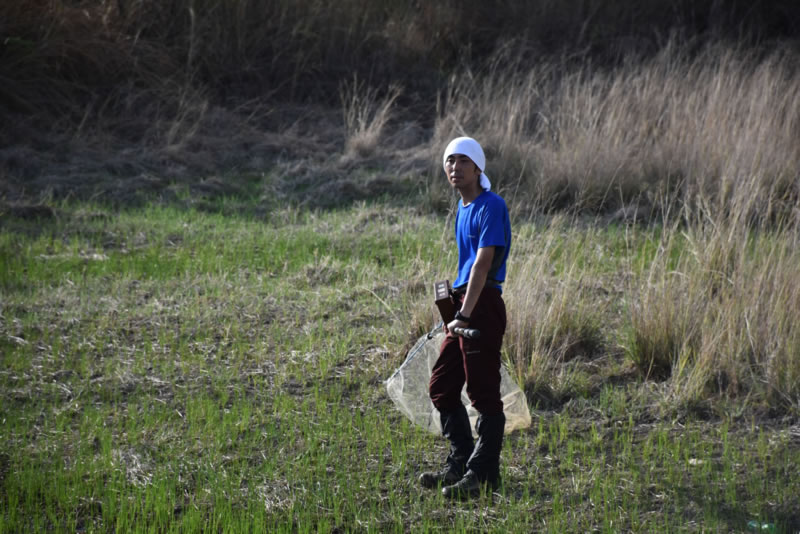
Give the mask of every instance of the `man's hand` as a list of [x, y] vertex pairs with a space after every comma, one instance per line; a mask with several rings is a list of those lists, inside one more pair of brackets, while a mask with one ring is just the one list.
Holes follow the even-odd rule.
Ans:
[[447, 334], [448, 333], [452, 333], [454, 328], [464, 328], [468, 327], [468, 323], [465, 322], [460, 320], [455, 319], [449, 323], [445, 326]]

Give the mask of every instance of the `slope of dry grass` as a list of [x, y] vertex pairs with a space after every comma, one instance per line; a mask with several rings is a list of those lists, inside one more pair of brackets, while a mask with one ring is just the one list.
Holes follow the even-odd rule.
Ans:
[[[484, 110], [477, 115], [488, 120], [484, 136], [499, 156], [502, 181], [538, 175], [526, 195], [544, 198], [543, 206], [559, 208], [577, 202], [588, 209], [608, 209], [638, 196], [640, 178], [658, 182], [667, 174], [676, 182], [694, 184], [699, 179], [684, 172], [711, 170], [712, 186], [721, 174], [733, 175], [718, 161], [726, 152], [707, 154], [701, 139], [721, 138], [724, 150], [743, 139], [725, 139], [744, 129], [752, 131], [751, 143], [794, 135], [792, 117], [784, 121], [785, 133], [768, 118], [757, 125], [760, 110], [792, 102], [792, 82], [776, 83], [775, 75], [792, 62], [775, 56], [767, 62], [738, 57], [748, 44], [775, 47], [765, 36], [793, 38], [792, 28], [786, 25], [798, 8], [790, 3], [729, 3], [724, 11], [713, 3], [661, 0], [643, 5], [622, 0], [590, 6], [583, 1], [511, 3], [490, 6], [480, 2], [440, 3], [347, 1], [328, 4], [312, 0], [263, 2], [201, 0], [80, 2], [10, 0], [0, 5], [0, 119], [14, 127], [0, 129], [0, 178], [4, 197], [35, 199], [43, 194], [113, 197], [116, 190], [136, 190], [141, 183], [193, 182], [227, 171], [260, 172], [290, 160], [320, 165], [319, 154], [360, 151], [374, 158], [375, 135], [361, 126], [361, 142], [339, 109], [341, 86], [357, 78], [362, 83], [360, 101], [395, 102], [381, 114], [389, 143], [402, 144], [389, 165], [429, 154], [424, 149], [443, 140], [454, 118], [460, 128], [475, 129], [457, 113], [456, 95], [483, 99], [460, 78], [471, 73], [488, 90], [484, 62], [501, 56], [487, 72], [495, 80], [494, 119]], [[697, 54], [706, 41], [740, 42], [734, 53], [719, 49]], [[739, 109], [737, 117], [725, 117], [722, 109], [701, 109], [707, 99]], [[534, 155], [528, 141], [514, 142], [514, 137], [533, 129], [540, 140]], [[432, 131], [437, 101], [447, 106], [447, 118]], [[682, 90], [657, 91], [664, 80], [686, 80]], [[735, 161], [724, 158], [738, 170], [753, 159], [742, 148]], [[743, 82], [739, 103], [730, 81]], [[108, 181], [133, 182], [122, 187], [108, 187]], [[743, 116], [742, 105], [752, 106], [750, 118]], [[679, 34], [677, 48], [665, 36]], [[679, 135], [685, 120], [691, 137]], [[775, 186], [791, 197], [791, 185]], [[750, 99], [755, 91], [765, 91], [762, 99]], [[782, 145], [755, 149], [783, 151]], [[451, 74], [459, 81], [446, 86]], [[344, 172], [334, 163], [333, 175]]]
[[694, 57], [685, 56], [680, 45], [666, 47], [656, 58], [605, 72], [595, 70], [589, 65], [565, 71], [554, 64], [543, 63], [526, 69], [523, 56], [498, 56], [485, 70], [466, 70], [454, 78], [436, 125], [433, 146], [443, 145], [454, 133], [470, 132], [481, 138], [493, 157], [489, 174], [512, 195], [546, 209], [569, 208], [598, 213], [636, 206], [640, 218], [677, 216], [675, 205], [688, 205], [722, 215], [736, 209], [736, 218], [779, 220], [796, 217], [800, 147], [796, 141], [800, 132], [800, 77], [794, 55], [778, 51], [765, 57], [715, 46]]

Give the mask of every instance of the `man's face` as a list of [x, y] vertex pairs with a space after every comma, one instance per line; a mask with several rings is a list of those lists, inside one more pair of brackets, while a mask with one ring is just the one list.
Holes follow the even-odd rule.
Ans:
[[470, 188], [476, 186], [479, 182], [481, 171], [470, 158], [462, 154], [454, 154], [447, 157], [445, 161], [445, 171], [449, 182], [453, 188], [457, 189]]

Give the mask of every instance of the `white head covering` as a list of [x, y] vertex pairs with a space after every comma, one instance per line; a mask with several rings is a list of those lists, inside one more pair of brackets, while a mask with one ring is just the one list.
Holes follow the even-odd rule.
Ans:
[[443, 161], [443, 167], [448, 157], [454, 154], [463, 154], [470, 158], [481, 171], [480, 180], [480, 186], [488, 192], [491, 187], [491, 183], [484, 172], [486, 163], [484, 153], [479, 143], [475, 140], [469, 137], [459, 137], [452, 140], [447, 146], [444, 152]]

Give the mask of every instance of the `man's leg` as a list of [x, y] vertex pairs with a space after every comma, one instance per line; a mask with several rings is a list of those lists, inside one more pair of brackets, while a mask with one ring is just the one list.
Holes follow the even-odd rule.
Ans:
[[444, 468], [440, 471], [422, 473], [419, 480], [424, 487], [433, 487], [452, 484], [461, 479], [466, 471], [466, 464], [475, 449], [467, 412], [461, 400], [461, 392], [465, 378], [462, 355], [457, 338], [448, 336], [443, 343], [439, 357], [433, 368], [429, 389], [432, 402], [440, 413], [440, 419], [443, 435], [450, 441], [450, 452], [446, 460]]
[[473, 452], [474, 446], [470, 425], [466, 409], [462, 404], [459, 410], [439, 413], [443, 434], [450, 442], [450, 452], [446, 459], [442, 470], [422, 473], [419, 479], [422, 485], [429, 488], [454, 484], [462, 478], [467, 469], [467, 463]]
[[462, 339], [461, 344], [464, 355], [464, 363], [467, 391], [473, 405], [480, 414], [477, 427], [479, 439], [467, 464], [467, 472], [459, 482], [443, 489], [444, 495], [448, 497], [467, 497], [477, 495], [483, 487], [496, 488], [499, 484], [499, 459], [501, 451], [505, 421], [502, 401], [500, 397], [500, 350], [506, 325], [505, 307], [498, 290], [486, 289], [481, 295], [472, 324], [481, 331], [481, 337], [476, 340]]
[[455, 498], [472, 497], [478, 495], [485, 489], [496, 489], [500, 484], [499, 460], [502, 447], [505, 419], [504, 413], [487, 416], [483, 415], [479, 416], [477, 427], [479, 438], [473, 453], [467, 463], [467, 470], [465, 474], [459, 481], [443, 488], [444, 497]]

